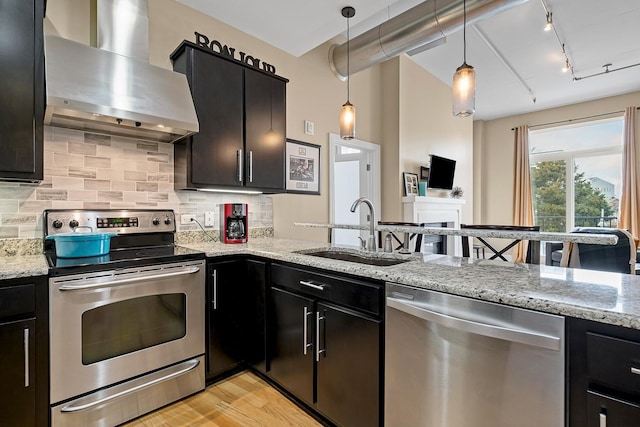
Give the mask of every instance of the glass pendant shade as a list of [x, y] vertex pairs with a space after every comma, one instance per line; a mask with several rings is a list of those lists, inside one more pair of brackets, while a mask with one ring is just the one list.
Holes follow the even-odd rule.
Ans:
[[340, 137], [343, 139], [351, 139], [355, 138], [355, 115], [356, 113], [355, 108], [348, 100], [342, 107], [340, 111]]
[[456, 69], [453, 78], [453, 115], [459, 117], [466, 117], [475, 113], [475, 72], [472, 66], [468, 65], [466, 62]]

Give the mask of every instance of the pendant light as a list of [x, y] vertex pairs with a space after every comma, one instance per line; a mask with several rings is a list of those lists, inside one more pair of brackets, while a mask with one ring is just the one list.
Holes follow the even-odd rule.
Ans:
[[475, 72], [472, 66], [466, 64], [466, 0], [464, 0], [463, 5], [464, 10], [463, 27], [463, 64], [456, 69], [453, 78], [453, 114], [457, 117], [466, 117], [472, 115], [475, 111]]
[[347, 139], [347, 140], [355, 138], [355, 124], [356, 114], [355, 107], [349, 102], [350, 62], [350, 44], [349, 23], [349, 19], [355, 15], [355, 8], [348, 6], [342, 9], [341, 13], [343, 17], [347, 18], [347, 99], [346, 103], [342, 105], [340, 112], [340, 135], [342, 139]]

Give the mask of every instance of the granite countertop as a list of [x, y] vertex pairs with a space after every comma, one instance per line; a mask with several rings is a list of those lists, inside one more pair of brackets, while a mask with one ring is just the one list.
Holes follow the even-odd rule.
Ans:
[[[494, 260], [482, 260], [441, 255], [410, 254], [406, 255], [378, 253], [374, 256], [407, 258], [411, 261], [396, 265], [381, 267], [317, 257], [299, 253], [329, 248], [328, 244], [269, 238], [265, 239], [251, 239], [247, 244], [229, 245], [218, 243], [197, 243], [184, 245], [190, 248], [203, 251], [210, 257], [238, 254], [247, 254], [368, 278], [407, 285], [551, 313], [633, 328], [640, 330], [640, 276], [528, 264], [518, 264]], [[357, 253], [362, 253], [355, 249], [345, 249]]]
[[[492, 238], [518, 239], [536, 241], [556, 241], [592, 244], [615, 245], [618, 240], [617, 236], [604, 234], [568, 233], [542, 232], [506, 230], [448, 228], [440, 227], [425, 227], [405, 226], [379, 225], [374, 227], [376, 231], [385, 231], [440, 235]], [[358, 230], [369, 230], [368, 226], [345, 224], [313, 223], [309, 223], [295, 222], [294, 226], [317, 228], [353, 229]]]
[[[321, 249], [338, 249], [322, 243], [271, 238], [255, 238], [244, 244], [229, 245], [217, 242], [184, 243], [183, 246], [204, 252], [208, 257], [246, 254], [383, 281], [397, 283], [551, 313], [581, 318], [640, 330], [640, 276], [528, 264], [517, 264], [501, 261], [464, 258], [442, 255], [411, 254], [407, 255], [377, 253], [372, 256], [408, 259], [402, 264], [382, 267], [310, 256], [305, 253]], [[0, 256], [0, 280], [44, 275], [48, 273], [47, 261], [43, 255]], [[341, 249], [358, 254], [363, 252], [353, 248]]]
[[41, 254], [37, 255], [21, 255], [0, 257], [0, 280], [39, 276], [48, 274], [48, 265], [45, 256]]

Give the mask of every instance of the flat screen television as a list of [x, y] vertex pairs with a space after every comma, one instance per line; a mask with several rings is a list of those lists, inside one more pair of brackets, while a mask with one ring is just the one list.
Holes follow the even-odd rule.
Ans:
[[456, 162], [457, 161], [434, 155], [430, 155], [431, 159], [430, 164], [429, 177], [427, 183], [428, 188], [437, 189], [444, 189], [449, 190], [453, 188], [453, 184]]

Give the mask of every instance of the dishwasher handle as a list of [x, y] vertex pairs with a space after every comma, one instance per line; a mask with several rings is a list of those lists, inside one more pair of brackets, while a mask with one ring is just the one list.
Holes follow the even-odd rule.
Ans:
[[434, 322], [454, 329], [504, 340], [548, 349], [557, 351], [561, 351], [561, 338], [530, 331], [483, 323], [456, 317], [426, 309], [418, 306], [407, 301], [391, 297], [387, 297], [387, 306], [424, 320]]

